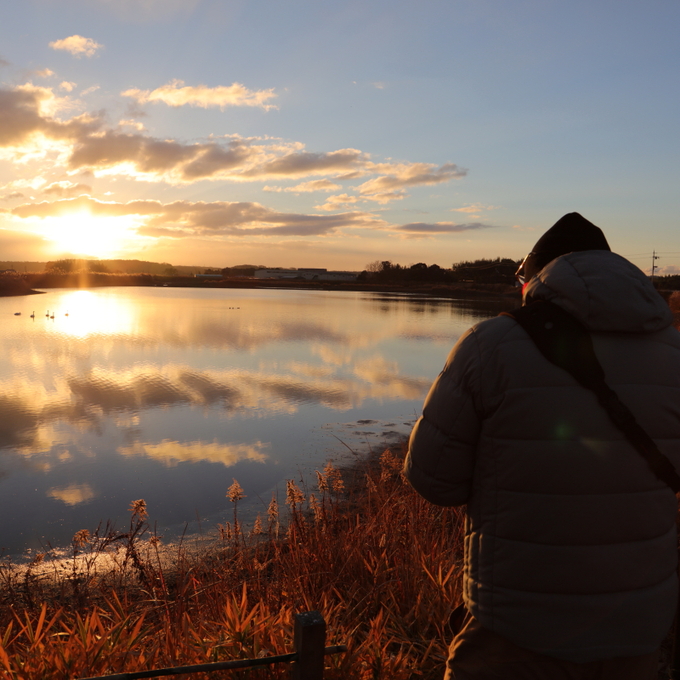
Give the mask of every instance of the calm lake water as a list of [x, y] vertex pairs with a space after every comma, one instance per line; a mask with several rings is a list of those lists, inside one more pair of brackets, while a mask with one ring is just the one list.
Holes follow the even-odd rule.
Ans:
[[52, 290], [40, 295], [0, 298], [1, 338], [0, 385], [0, 550], [12, 555], [67, 544], [75, 532], [109, 520], [124, 528], [129, 519], [128, 507], [134, 499], [145, 498], [151, 519], [166, 539], [178, 535], [186, 527], [208, 531], [232, 516], [233, 506], [224, 495], [235, 477], [248, 496], [239, 505], [239, 513], [246, 519], [265, 509], [274, 492], [284, 501], [286, 479], [304, 477], [333, 457], [338, 462], [356, 452], [379, 447], [410, 431], [430, 385], [442, 367], [451, 346], [469, 325], [516, 305], [515, 300], [454, 300], [353, 292], [155, 288], [108, 288], [88, 290]]

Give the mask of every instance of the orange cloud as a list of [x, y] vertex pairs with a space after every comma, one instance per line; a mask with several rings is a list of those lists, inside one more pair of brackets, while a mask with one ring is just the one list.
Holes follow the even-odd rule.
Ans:
[[494, 228], [494, 225], [483, 224], [478, 222], [462, 224], [458, 224], [450, 222], [439, 222], [435, 223], [410, 223], [394, 227], [393, 229], [408, 238], [421, 238], [436, 235], [458, 233], [483, 229]]
[[337, 151], [322, 153], [316, 153], [301, 151], [293, 151], [244, 173], [244, 176], [301, 176], [318, 174], [333, 173], [349, 170], [354, 167], [363, 165], [367, 160], [367, 156], [357, 149], [342, 149]]
[[[451, 163], [438, 166], [428, 163], [374, 163], [366, 153], [352, 147], [324, 152], [307, 152], [302, 143], [268, 138], [243, 138], [236, 135], [194, 143], [152, 137], [133, 121], [125, 120], [115, 129], [104, 128], [104, 113], [96, 115], [84, 114], [62, 119], [57, 114], [74, 106], [73, 99], [56, 97], [52, 89], [27, 84], [13, 89], [0, 89], [0, 148], [5, 150], [4, 156], [17, 162], [31, 158], [46, 158], [48, 151], [58, 152], [52, 158], [66, 171], [87, 171], [96, 175], [126, 176], [138, 181], [188, 184], [202, 180], [257, 181], [319, 177], [287, 188], [269, 187], [265, 190], [298, 193], [341, 190], [336, 181], [374, 175], [356, 188], [358, 196], [343, 195], [343, 200], [332, 197], [320, 208], [327, 211], [362, 200], [383, 204], [404, 198], [408, 187], [438, 184], [462, 177], [468, 172]], [[184, 92], [187, 88], [174, 88], [175, 93]], [[61, 85], [67, 89], [73, 84]]]
[[330, 211], [337, 210], [343, 207], [357, 203], [361, 198], [345, 193], [339, 195], [329, 196], [325, 204], [316, 207], [321, 210]]
[[327, 192], [334, 191], [341, 189], [341, 186], [326, 179], [321, 179], [317, 180], [314, 180], [302, 183], [292, 187], [288, 187], [284, 189], [285, 192], [302, 193], [321, 191]]
[[94, 216], [116, 217], [127, 215], [139, 216], [144, 224], [137, 229], [140, 235], [155, 237], [165, 236], [176, 238], [199, 236], [309, 236], [330, 234], [341, 228], [385, 228], [387, 223], [364, 212], [351, 212], [334, 215], [313, 215], [278, 212], [254, 202], [201, 202], [179, 201], [167, 204], [152, 200], [139, 200], [126, 203], [104, 202], [85, 195], [77, 198], [19, 205], [12, 210], [10, 214], [23, 219], [34, 217], [42, 218], [86, 212]]
[[68, 161], [70, 169], [89, 169], [102, 172], [110, 169], [113, 173], [133, 175], [140, 179], [188, 182], [208, 178], [224, 178], [225, 173], [236, 171], [248, 166], [261, 154], [261, 150], [253, 147], [241, 140], [233, 140], [223, 146], [215, 142], [200, 144], [185, 144], [171, 140], [159, 140], [140, 133], [127, 133], [111, 130], [101, 134], [85, 136], [76, 145]]
[[121, 93], [124, 97], [129, 97], [141, 104], [152, 102], [161, 102], [173, 107], [177, 107], [187, 105], [205, 108], [212, 107], [219, 107], [223, 109], [229, 106], [243, 106], [258, 107], [268, 110], [278, 107], [267, 102], [276, 96], [273, 89], [256, 91], [250, 90], [240, 83], [234, 83], [229, 86], [208, 87], [204, 85], [192, 86], [185, 86], [184, 81], [175, 79], [169, 83], [154, 90], [129, 89]]
[[388, 195], [394, 192], [410, 186], [438, 184], [463, 177], [467, 174], [467, 170], [463, 169], [452, 163], [445, 164], [437, 168], [434, 164], [422, 163], [378, 164], [372, 164], [368, 166], [371, 171], [382, 176], [369, 180], [358, 187], [360, 194], [370, 196]]
[[73, 183], [67, 180], [64, 180], [51, 183], [42, 190], [43, 194], [50, 195], [54, 195], [62, 197], [74, 196], [80, 194], [91, 191], [93, 187], [80, 183]]
[[76, 34], [66, 38], [50, 42], [49, 45], [52, 49], [66, 51], [79, 58], [84, 55], [91, 58], [97, 51], [104, 46], [91, 39]]
[[97, 118], [84, 114], [63, 122], [52, 117], [51, 112], [59, 108], [61, 104], [50, 89], [27, 84], [12, 90], [0, 89], [0, 114], [2, 121], [0, 128], [0, 147], [10, 148], [23, 146], [41, 136], [53, 140], [75, 141], [95, 131], [102, 122]]

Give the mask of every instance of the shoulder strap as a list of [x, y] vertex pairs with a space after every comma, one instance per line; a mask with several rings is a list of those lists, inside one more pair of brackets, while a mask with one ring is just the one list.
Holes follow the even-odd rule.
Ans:
[[512, 317], [523, 327], [541, 352], [550, 362], [567, 371], [584, 387], [594, 392], [600, 404], [605, 410], [613, 423], [624, 435], [629, 442], [647, 461], [653, 473], [676, 493], [680, 492], [680, 477], [671, 462], [658, 448], [655, 442], [637, 422], [633, 414], [606, 383], [604, 372], [595, 353], [589, 332], [576, 318], [558, 306], [544, 300], [537, 300], [503, 315]]

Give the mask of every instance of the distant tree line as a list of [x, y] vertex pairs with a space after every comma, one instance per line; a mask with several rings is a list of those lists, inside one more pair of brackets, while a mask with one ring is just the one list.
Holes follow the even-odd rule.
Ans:
[[662, 276], [654, 276], [654, 284], [657, 289], [664, 290], [680, 290], [680, 275], [666, 275]]
[[54, 261], [50, 261], [45, 264], [44, 271], [48, 273], [58, 273], [67, 274], [79, 272], [85, 272], [107, 274], [149, 274], [159, 276], [184, 276], [202, 272], [203, 267], [175, 266], [168, 263], [161, 263], [133, 260], [94, 260], [71, 258], [66, 258]]
[[428, 265], [422, 262], [406, 266], [395, 264], [390, 261], [381, 261], [377, 260], [366, 265], [366, 269], [360, 274], [358, 280], [366, 282], [389, 283], [461, 283], [467, 282], [497, 284], [514, 284], [515, 279], [514, 275], [521, 261], [498, 257], [494, 259], [482, 259], [454, 263], [450, 269], [445, 269], [436, 264]]

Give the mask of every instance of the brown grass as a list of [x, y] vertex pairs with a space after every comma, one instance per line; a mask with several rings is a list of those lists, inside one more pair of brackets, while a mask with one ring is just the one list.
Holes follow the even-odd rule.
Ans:
[[[287, 521], [279, 524], [279, 509], [273, 501], [267, 516], [246, 533], [239, 524], [236, 509], [243, 492], [238, 485], [229, 488], [235, 521], [219, 526], [221, 539], [195, 556], [181, 546], [171, 549], [169, 561], [156, 537], [150, 536], [144, 501], [133, 501], [130, 527], [124, 532], [79, 532], [73, 539], [71, 561], [45, 569], [39, 558], [23, 569], [8, 563], [0, 568], [2, 607], [0, 615], [0, 678], [64, 679], [284, 653], [292, 650], [292, 614], [319, 609], [328, 623], [327, 644], [348, 644], [348, 653], [326, 658], [326, 679], [441, 678], [446, 655], [447, 623], [451, 610], [459, 603], [463, 512], [435, 507], [419, 497], [401, 477], [403, 450], [386, 452], [378, 459], [367, 460], [343, 472], [329, 464], [318, 476], [318, 488], [311, 492], [289, 482], [287, 489]], [[289, 678], [289, 667], [281, 665], [262, 669], [191, 677]]]

